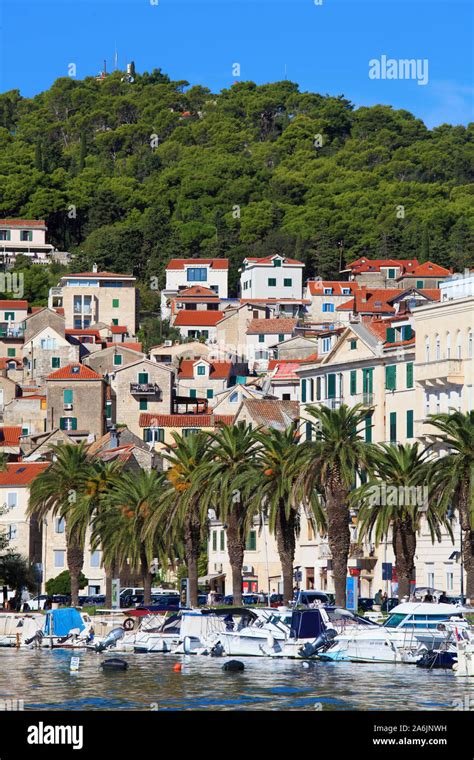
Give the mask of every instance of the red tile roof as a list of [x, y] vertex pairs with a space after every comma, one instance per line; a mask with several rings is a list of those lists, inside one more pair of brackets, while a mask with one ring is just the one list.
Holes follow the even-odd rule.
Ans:
[[99, 272], [90, 272], [74, 273], [63, 275], [60, 279], [81, 278], [88, 277], [92, 279], [95, 278], [99, 278], [128, 279], [133, 280], [137, 279], [131, 274], [117, 273], [113, 273], [105, 271]]
[[232, 424], [235, 415], [190, 414], [163, 414], [141, 413], [139, 420], [139, 426], [143, 428], [148, 427], [166, 427], [177, 428], [190, 427], [194, 428], [209, 427], [213, 427], [218, 424]]
[[216, 270], [227, 270], [229, 266], [229, 263], [227, 259], [221, 259], [217, 258], [213, 259], [194, 259], [171, 259], [167, 265], [166, 270], [184, 270], [185, 266], [202, 265], [207, 265]]
[[377, 289], [370, 289], [363, 287], [354, 292], [354, 297], [336, 307], [336, 311], [356, 311], [360, 313], [394, 313], [394, 309], [389, 302], [391, 299], [401, 295], [405, 291], [398, 289], [391, 289], [387, 288]]
[[115, 325], [111, 325], [110, 328], [112, 334], [123, 334], [127, 333], [127, 327], [125, 326]]
[[0, 219], [0, 226], [19, 227], [32, 227], [39, 228], [46, 227], [44, 220], [37, 220], [15, 219]]
[[416, 267], [413, 273], [412, 272], [413, 276], [420, 276], [427, 277], [425, 276], [442, 277], [448, 277], [452, 275], [452, 271], [439, 265], [433, 263], [428, 261]]
[[371, 259], [363, 257], [349, 264], [348, 264], [346, 268], [352, 270], [352, 274], [355, 274], [367, 272], [379, 272], [382, 267], [400, 267], [403, 273], [407, 274], [413, 271], [417, 267], [419, 263], [417, 259], [400, 260], [390, 259], [385, 260], [381, 259]]
[[[270, 265], [275, 257], [280, 255], [278, 254], [274, 254], [263, 258], [247, 257], [244, 259], [244, 263], [246, 262], [250, 262], [254, 264]], [[296, 265], [304, 267], [303, 262], [285, 257], [281, 256], [284, 264], [291, 265]]]
[[290, 380], [299, 381], [300, 377], [296, 374], [295, 370], [300, 366], [300, 362], [284, 361], [278, 361], [276, 364], [275, 371], [272, 376], [272, 380], [286, 381]]
[[[225, 379], [228, 378], [232, 368], [232, 362], [208, 362], [210, 365], [209, 380]], [[192, 360], [183, 360], [180, 364], [178, 374], [178, 379], [194, 379], [194, 375], [193, 368], [196, 361]]]
[[138, 352], [142, 352], [142, 343], [140, 342], [124, 342], [115, 345], [123, 348], [127, 348]]
[[8, 463], [6, 471], [0, 471], [0, 487], [16, 486], [29, 485], [37, 476], [43, 472], [50, 466], [50, 462], [36, 462], [32, 463], [26, 462], [19, 462], [15, 463]]
[[0, 369], [4, 369], [7, 367], [8, 363], [12, 362], [16, 363], [17, 367], [22, 365], [22, 361], [20, 359], [13, 357], [1, 357], [0, 360]]
[[[311, 295], [323, 296], [329, 294], [324, 294], [324, 288], [333, 288], [333, 293], [328, 295], [340, 296], [349, 295], [357, 290], [360, 287], [358, 282], [332, 281], [315, 281], [309, 280], [307, 284]], [[350, 293], [346, 294], [342, 293], [342, 288], [349, 289]]]
[[46, 380], [68, 380], [72, 381], [85, 380], [103, 380], [102, 376], [83, 364], [74, 363], [65, 366], [59, 369], [47, 376]]
[[65, 312], [65, 311], [64, 307], [57, 307], [53, 310], [57, 313], [62, 316], [64, 316]]
[[201, 327], [214, 326], [224, 317], [224, 313], [220, 311], [216, 311], [198, 310], [194, 311], [190, 310], [181, 310], [178, 314], [174, 323], [176, 327], [184, 326]]
[[177, 296], [177, 300], [183, 297], [205, 296], [219, 300], [219, 296], [211, 289], [203, 286], [192, 286], [180, 290]]
[[[284, 365], [288, 365], [286, 370], [291, 372], [302, 364], [310, 363], [318, 359], [318, 353], [314, 353], [304, 358], [294, 359], [270, 359], [268, 365], [268, 371], [271, 371], [275, 369]], [[277, 379], [281, 379], [279, 375]], [[278, 376], [280, 371], [278, 370]], [[292, 366], [290, 369], [290, 364]]]
[[100, 332], [95, 329], [75, 329], [71, 328], [65, 330], [65, 335], [78, 336], [78, 337], [82, 336], [86, 337], [91, 335], [100, 341], [101, 339]]
[[255, 319], [251, 320], [246, 332], [248, 335], [253, 334], [292, 334], [292, 333], [298, 322], [298, 320], [293, 318], [271, 318], [269, 319]]
[[4, 310], [13, 309], [24, 310], [28, 308], [28, 300], [0, 300], [0, 309], [6, 309]]
[[12, 447], [19, 446], [20, 442], [20, 438], [22, 431], [22, 426], [4, 426], [0, 428], [0, 447]]

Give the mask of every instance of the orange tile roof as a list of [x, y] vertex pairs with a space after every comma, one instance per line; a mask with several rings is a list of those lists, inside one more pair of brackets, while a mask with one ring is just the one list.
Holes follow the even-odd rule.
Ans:
[[[307, 283], [308, 288], [311, 295], [316, 295], [320, 296], [327, 295], [333, 295], [338, 296], [349, 295], [355, 291], [361, 286], [356, 282], [334, 281], [317, 281], [309, 280]], [[333, 288], [333, 294], [325, 294], [324, 291], [325, 288]], [[342, 293], [343, 288], [351, 290], [349, 294]]]
[[127, 327], [125, 326], [115, 325], [111, 325], [110, 328], [112, 334], [122, 334], [127, 333]]
[[64, 317], [65, 311], [63, 307], [58, 307], [53, 310], [60, 315]]
[[273, 370], [279, 366], [284, 365], [294, 365], [294, 368], [298, 367], [302, 364], [309, 363], [318, 359], [318, 353], [314, 353], [304, 358], [294, 359], [270, 359], [268, 365], [268, 369], [269, 371]]
[[1, 357], [0, 360], [0, 369], [4, 369], [6, 368], [8, 363], [12, 362], [16, 363], [17, 366], [22, 365], [22, 361], [20, 359], [13, 357]]
[[92, 279], [95, 278], [131, 279], [135, 280], [136, 279], [133, 275], [129, 274], [119, 273], [113, 273], [105, 271], [99, 272], [87, 272], [67, 274], [63, 275], [60, 279], [77, 278], [81, 278], [88, 277]]
[[5, 471], [0, 471], [0, 487], [16, 486], [29, 485], [37, 476], [43, 472], [50, 466], [51, 462], [18, 462], [16, 463], [8, 463]]
[[178, 258], [170, 260], [166, 267], [167, 270], [184, 270], [185, 266], [200, 265], [208, 265], [213, 269], [225, 270], [229, 268], [229, 263], [227, 259], [221, 259], [217, 258], [213, 259], [176, 259]]
[[174, 326], [178, 327], [183, 326], [214, 326], [224, 317], [224, 313], [220, 311], [211, 311], [203, 310], [199, 311], [183, 310], [178, 313], [178, 314], [174, 323]]
[[203, 286], [192, 286], [183, 289], [179, 291], [177, 296], [177, 300], [183, 297], [205, 296], [211, 298], [219, 300], [219, 296], [211, 289]]
[[28, 300], [0, 300], [0, 309], [13, 309], [24, 310], [28, 308]]
[[[273, 260], [278, 254], [273, 254], [275, 255], [264, 257], [265, 258], [246, 257], [243, 262], [248, 262], [260, 264], [271, 264]], [[303, 262], [285, 257], [281, 256], [284, 264], [292, 265], [296, 265], [304, 267]]]
[[140, 414], [139, 420], [139, 426], [143, 428], [148, 427], [170, 427], [175, 428], [192, 427], [196, 428], [205, 427], [213, 427], [218, 424], [232, 424], [235, 415], [190, 414], [153, 414], [148, 412]]
[[269, 319], [255, 319], [251, 320], [246, 331], [248, 335], [253, 334], [291, 334], [299, 321], [294, 318], [271, 318]]
[[46, 380], [68, 380], [72, 381], [83, 380], [103, 380], [102, 376], [83, 364], [74, 363], [65, 366], [59, 369], [47, 376]]
[[[232, 362], [207, 362], [210, 364], [209, 379], [211, 380], [224, 379], [228, 378], [232, 368]], [[194, 379], [193, 367], [196, 362], [195, 360], [182, 360], [179, 367], [178, 374], [178, 379]]]
[[19, 446], [20, 442], [20, 438], [22, 431], [22, 426], [4, 426], [0, 428], [0, 447], [10, 447]]
[[405, 291], [398, 289], [391, 289], [387, 288], [377, 289], [368, 289], [363, 287], [354, 292], [354, 297], [336, 307], [336, 311], [351, 311], [377, 313], [394, 313], [394, 308], [389, 304], [390, 299], [400, 296]]
[[417, 259], [398, 260], [392, 259], [382, 260], [384, 259], [371, 259], [363, 257], [349, 264], [348, 264], [346, 268], [352, 270], [352, 274], [356, 274], [366, 272], [379, 272], [382, 267], [400, 267], [403, 273], [409, 273], [417, 267], [419, 263]]
[[241, 304], [249, 303], [250, 304], [263, 304], [285, 304], [289, 303], [302, 304], [310, 304], [312, 300], [308, 299], [284, 298], [241, 298], [240, 301]]
[[447, 277], [452, 275], [452, 271], [439, 265], [433, 263], [428, 261], [416, 267], [414, 271], [412, 272], [413, 276], [422, 276]]
[[298, 401], [294, 401], [274, 399], [244, 399], [243, 405], [248, 413], [256, 424], [266, 427], [276, 427], [282, 429], [286, 429], [291, 421], [299, 418], [300, 410], [300, 405]]
[[116, 346], [130, 349], [138, 352], [142, 352], [142, 343], [140, 342], [123, 342], [119, 344], [116, 344]]
[[0, 219], [0, 226], [21, 227], [33, 227], [40, 228], [46, 226], [44, 220], [37, 220], [15, 219]]

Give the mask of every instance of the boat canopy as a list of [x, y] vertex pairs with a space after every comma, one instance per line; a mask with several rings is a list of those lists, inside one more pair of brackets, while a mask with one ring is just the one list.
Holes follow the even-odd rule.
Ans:
[[72, 629], [79, 629], [81, 632], [85, 627], [80, 612], [74, 608], [66, 608], [64, 609], [53, 610], [47, 612], [43, 631], [45, 635], [53, 635], [60, 637], [67, 636]]
[[290, 638], [301, 639], [312, 639], [318, 637], [326, 628], [325, 624], [322, 618], [320, 610], [316, 609], [301, 610], [294, 610], [292, 614], [290, 630]]

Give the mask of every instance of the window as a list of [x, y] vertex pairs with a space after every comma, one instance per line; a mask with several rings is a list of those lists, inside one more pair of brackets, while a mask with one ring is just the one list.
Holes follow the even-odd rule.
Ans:
[[395, 279], [396, 274], [396, 270], [394, 268], [390, 268], [389, 270], [388, 268], [388, 279]]
[[433, 589], [434, 589], [435, 581], [435, 575], [433, 571], [429, 571], [428, 573], [427, 571], [427, 584], [428, 588]]
[[414, 437], [414, 410], [407, 410], [406, 415], [406, 437], [409, 439]]
[[12, 310], [12, 312], [5, 312], [4, 317], [6, 321], [14, 321], [15, 317], [15, 314]]
[[16, 349], [14, 348], [8, 348], [7, 351], [7, 356], [10, 357], [15, 357], [16, 353]]
[[206, 374], [206, 367], [203, 365], [199, 365], [197, 368], [197, 374], [202, 376]]
[[144, 441], [148, 443], [151, 442], [164, 442], [164, 432], [165, 432], [163, 428], [144, 428]]
[[373, 368], [363, 369], [363, 376], [362, 378], [363, 382], [363, 386], [362, 390], [364, 395], [371, 395], [373, 392]]
[[60, 368], [60, 357], [52, 357], [51, 362], [52, 369], [56, 369]]
[[254, 530], [250, 530], [247, 536], [245, 549], [247, 550], [245, 551], [256, 551], [256, 531]]
[[231, 403], [235, 403], [239, 401], [239, 394], [238, 392], [234, 392], [230, 395], [229, 400]]
[[385, 385], [386, 389], [392, 391], [396, 390], [396, 365], [390, 365], [385, 367]]
[[112, 318], [112, 325], [114, 326], [118, 326], [119, 322], [118, 318], [114, 318], [113, 320]]
[[336, 398], [336, 373], [331, 373], [327, 375], [327, 398], [332, 399]]
[[183, 437], [189, 437], [187, 436], [193, 435], [199, 433], [199, 428], [184, 428], [182, 432]]
[[290, 278], [284, 278], [284, 286], [287, 287], [291, 287], [292, 285], [292, 279]]
[[106, 419], [111, 420], [112, 418], [112, 405], [111, 401], [106, 401]]
[[356, 395], [357, 393], [357, 371], [353, 369], [350, 373], [350, 394], [352, 395]]
[[310, 401], [312, 402], [314, 399], [314, 379], [310, 379], [309, 384], [310, 391], [309, 393]]
[[449, 591], [453, 591], [454, 585], [454, 575], [453, 571], [447, 571], [446, 576], [446, 590]]
[[425, 336], [425, 362], [429, 362], [430, 360], [430, 340], [428, 336]]
[[213, 399], [214, 395], [214, 393], [213, 389], [207, 389], [206, 394], [207, 399]]
[[367, 414], [364, 421], [365, 425], [365, 442], [371, 443], [372, 441], [372, 416], [371, 414]]
[[436, 335], [435, 340], [435, 360], [438, 361], [441, 359], [441, 348], [440, 339], [439, 335]]
[[333, 303], [325, 302], [327, 303], [323, 303], [322, 307], [322, 311], [325, 312], [333, 312], [335, 311], [335, 307]]
[[396, 443], [397, 439], [397, 416], [396, 412], [391, 412], [393, 413], [390, 413], [389, 421], [390, 429], [390, 443]]
[[148, 408], [148, 400], [146, 399], [140, 399], [139, 402], [139, 407], [140, 411], [146, 411]]
[[60, 429], [65, 430], [77, 430], [77, 418], [69, 417], [63, 417], [61, 418], [60, 419]]
[[113, 299], [112, 302], [112, 307], [115, 308], [120, 308], [118, 307], [120, 306], [119, 299]]
[[64, 567], [65, 561], [65, 551], [63, 550], [54, 550], [54, 567], [56, 568], [60, 568]]
[[69, 389], [67, 389], [63, 391], [63, 403], [66, 404], [72, 404], [73, 402], [73, 390]]
[[65, 522], [64, 518], [56, 518], [55, 521], [55, 532], [59, 534], [63, 534], [65, 531]]
[[12, 492], [7, 494], [7, 507], [10, 509], [14, 509], [17, 505], [17, 494], [16, 492]]
[[17, 526], [16, 524], [12, 524], [7, 526], [7, 537], [9, 540], [13, 540], [17, 538]]
[[221, 552], [225, 550], [225, 532], [226, 531], [222, 530], [220, 532], [220, 550]]
[[391, 343], [395, 342], [395, 329], [392, 327], [390, 327], [386, 329], [386, 342]]
[[321, 400], [322, 393], [321, 391], [322, 379], [320, 376], [316, 378], [316, 400]]
[[414, 386], [413, 364], [413, 363], [409, 362], [411, 363], [407, 363], [406, 368], [406, 385], [407, 389], [409, 388], [413, 388]]
[[11, 239], [10, 234], [10, 230], [0, 230], [0, 240], [3, 241], [8, 241]]
[[420, 289], [422, 289], [424, 286], [424, 281], [422, 280], [417, 280], [416, 283], [416, 287]]
[[306, 441], [310, 441], [312, 440], [313, 428], [312, 422], [306, 422], [305, 425], [305, 431]]
[[333, 294], [333, 288], [331, 287], [326, 287], [322, 289], [324, 290], [323, 291], [324, 295], [329, 295]]
[[301, 399], [302, 403], [305, 403], [307, 399], [306, 394], [306, 381], [304, 378], [301, 382]]
[[260, 343], [264, 343], [265, 339], [265, 335], [264, 334], [260, 334], [258, 337], [258, 342]]
[[350, 288], [343, 288], [341, 289], [342, 295], [350, 295], [351, 293], [351, 292]]
[[100, 567], [100, 550], [96, 550], [91, 552], [90, 557], [90, 566], [93, 567]]
[[196, 398], [197, 396], [197, 391], [198, 390], [190, 388], [192, 389], [189, 389], [189, 397], [192, 398]]
[[212, 550], [215, 551], [217, 550], [217, 531], [215, 530], [213, 531], [212, 532]]
[[461, 360], [462, 356], [461, 335], [460, 331], [458, 331], [456, 343], [456, 358]]
[[278, 339], [279, 342], [283, 342], [285, 339], [285, 338], [284, 334], [279, 334]]
[[276, 286], [276, 278], [268, 278], [268, 285], [269, 287], [273, 287]]
[[355, 350], [357, 347], [357, 340], [355, 339], [351, 339], [350, 342], [350, 350]]
[[114, 354], [113, 361], [113, 365], [116, 366], [121, 366], [122, 364], [123, 359], [122, 355], [118, 354]]
[[276, 257], [273, 261], [274, 268], [275, 267], [280, 267], [282, 266], [282, 262], [281, 259], [277, 258]]
[[31, 242], [32, 240], [32, 231], [22, 230], [20, 233], [20, 240], [23, 242]]
[[449, 331], [446, 336], [446, 358], [449, 359], [451, 358], [451, 335]]
[[324, 338], [323, 337], [321, 342], [322, 348], [322, 353], [328, 353], [330, 349], [331, 345], [331, 340], [328, 336]]
[[139, 373], [138, 374], [138, 384], [148, 384], [149, 380], [149, 376], [147, 372], [141, 372]]
[[56, 347], [56, 339], [54, 338], [42, 338], [40, 342], [40, 348], [42, 349], [49, 350], [53, 349], [53, 351]]
[[187, 268], [187, 278], [188, 282], [205, 281], [207, 280], [207, 269], [202, 267], [198, 268]]

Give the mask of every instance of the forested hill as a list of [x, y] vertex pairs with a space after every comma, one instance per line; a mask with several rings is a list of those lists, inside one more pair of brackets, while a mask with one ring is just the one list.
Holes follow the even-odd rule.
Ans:
[[431, 131], [409, 112], [381, 106], [355, 108], [347, 99], [302, 92], [290, 80], [257, 87], [253, 82], [239, 82], [219, 94], [171, 80], [159, 70], [138, 75], [133, 83], [121, 82], [122, 73], [115, 72], [103, 80], [60, 78], [50, 89], [28, 100], [14, 90], [0, 95], [0, 216], [47, 219], [50, 239], [59, 249], [78, 252], [78, 263], [134, 273], [143, 279], [161, 273], [172, 256], [228, 256], [232, 263], [232, 285], [235, 289], [242, 257], [278, 251], [306, 262], [308, 275], [336, 276], [340, 266], [364, 253], [374, 257], [420, 258], [460, 269], [473, 263], [473, 127], [443, 125]]

